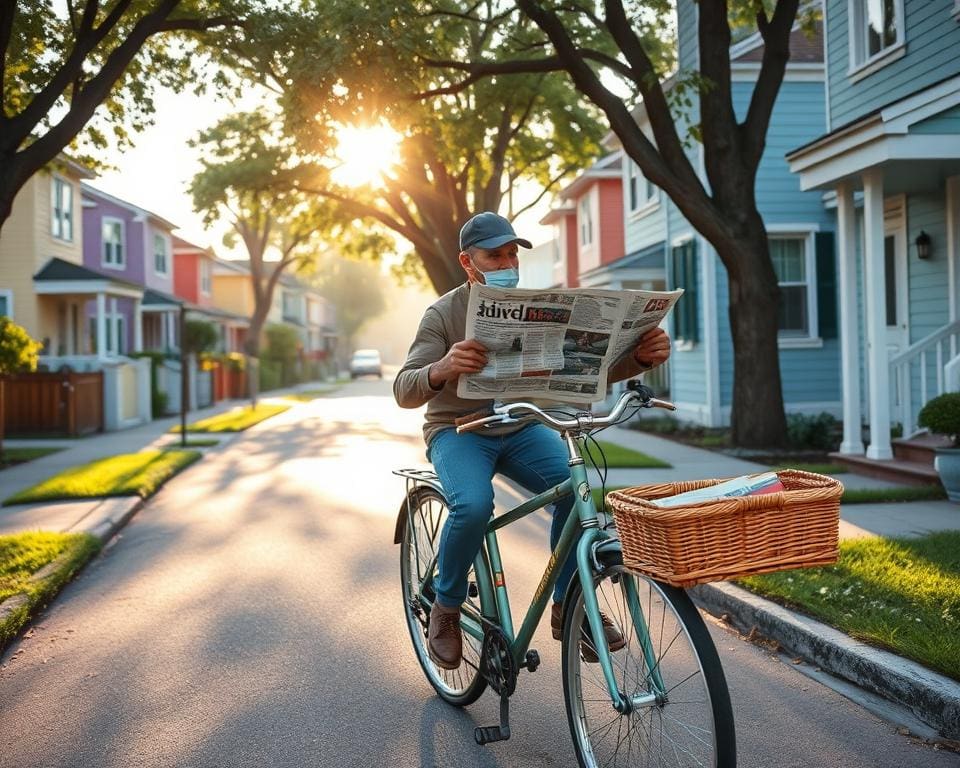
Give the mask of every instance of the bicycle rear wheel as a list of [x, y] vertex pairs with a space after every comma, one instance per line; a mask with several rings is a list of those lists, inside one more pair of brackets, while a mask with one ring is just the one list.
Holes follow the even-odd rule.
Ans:
[[[626, 640], [626, 647], [611, 654], [619, 691], [636, 703], [631, 712], [622, 714], [613, 708], [600, 664], [584, 662], [580, 647], [593, 645], [584, 629], [584, 602], [579, 580], [572, 583], [565, 616], [562, 656], [564, 692], [570, 729], [581, 768], [604, 766], [707, 766], [733, 768], [736, 763], [735, 731], [728, 689], [716, 649], [699, 612], [684, 591], [637, 576], [618, 565], [607, 570], [595, 583], [599, 608], [618, 625]], [[627, 601], [632, 587], [648, 631], [638, 632]], [[650, 639], [645, 653], [643, 635]]]
[[[427, 646], [427, 629], [429, 618], [429, 610], [421, 596], [432, 604], [435, 597], [434, 586], [437, 576], [437, 562], [440, 537], [449, 512], [446, 501], [440, 493], [431, 488], [420, 488], [413, 492], [409, 500], [407, 521], [401, 541], [401, 581], [405, 615], [412, 642], [419, 662], [429, 682], [443, 699], [459, 707], [474, 702], [484, 691], [486, 682], [478, 670], [482, 643], [463, 631], [463, 660], [456, 670], [447, 670], [436, 665], [429, 657]], [[468, 596], [467, 601], [478, 615], [482, 613], [479, 598]], [[472, 566], [468, 576], [468, 583], [475, 583], [477, 577]]]

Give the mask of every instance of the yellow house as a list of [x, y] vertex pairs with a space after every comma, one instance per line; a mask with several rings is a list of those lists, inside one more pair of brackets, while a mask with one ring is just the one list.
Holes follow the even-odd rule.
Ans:
[[[24, 186], [15, 198], [11, 214], [0, 233], [0, 314], [7, 314], [43, 345], [42, 355], [47, 365], [56, 366], [59, 358], [89, 355], [95, 347], [102, 359], [107, 353], [107, 301], [123, 295], [140, 300], [144, 292], [138, 286], [103, 276], [83, 266], [83, 223], [80, 180], [93, 177], [86, 168], [61, 155], [56, 167], [36, 173]], [[95, 327], [100, 343], [96, 344], [84, 321], [84, 305], [91, 300], [97, 301], [98, 313]]]

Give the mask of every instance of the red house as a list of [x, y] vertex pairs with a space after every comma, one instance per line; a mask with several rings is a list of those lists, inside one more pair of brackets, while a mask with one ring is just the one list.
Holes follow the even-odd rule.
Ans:
[[556, 206], [541, 220], [541, 224], [554, 224], [556, 231], [556, 240], [559, 252], [559, 266], [564, 274], [556, 276], [568, 287], [597, 284], [589, 278], [625, 255], [622, 171], [622, 152], [617, 152], [603, 158], [587, 169], [559, 193]]

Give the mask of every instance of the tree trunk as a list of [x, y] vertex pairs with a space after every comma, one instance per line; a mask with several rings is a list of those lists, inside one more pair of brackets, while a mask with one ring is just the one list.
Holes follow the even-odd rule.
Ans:
[[770, 258], [767, 237], [761, 221], [757, 217], [753, 227], [732, 245], [739, 253], [734, 257], [740, 268], [728, 270], [729, 319], [734, 351], [734, 381], [731, 420], [733, 445], [749, 448], [783, 447], [786, 442], [786, 428], [779, 361], [778, 330], [779, 286]]
[[259, 390], [260, 346], [261, 332], [266, 319], [266, 315], [270, 305], [269, 301], [256, 309], [251, 319], [248, 335], [244, 345], [247, 357], [246, 362], [248, 392], [251, 402], [251, 408], [257, 408]]

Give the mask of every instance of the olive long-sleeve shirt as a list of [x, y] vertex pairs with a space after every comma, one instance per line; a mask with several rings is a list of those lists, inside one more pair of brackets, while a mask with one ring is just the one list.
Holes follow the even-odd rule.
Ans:
[[[406, 359], [393, 384], [394, 396], [399, 406], [405, 408], [417, 408], [427, 403], [423, 437], [428, 446], [435, 435], [442, 430], [453, 427], [457, 418], [492, 406], [493, 400], [464, 399], [457, 396], [457, 380], [446, 381], [440, 389], [431, 388], [428, 377], [430, 365], [444, 357], [453, 344], [465, 340], [466, 313], [469, 296], [469, 284], [465, 283], [441, 297], [425, 311]], [[629, 356], [609, 371], [609, 381], [617, 381], [632, 377], [647, 369], [641, 366]], [[484, 434], [493, 435], [508, 434], [522, 428], [523, 424], [503, 426], [485, 430]]]

